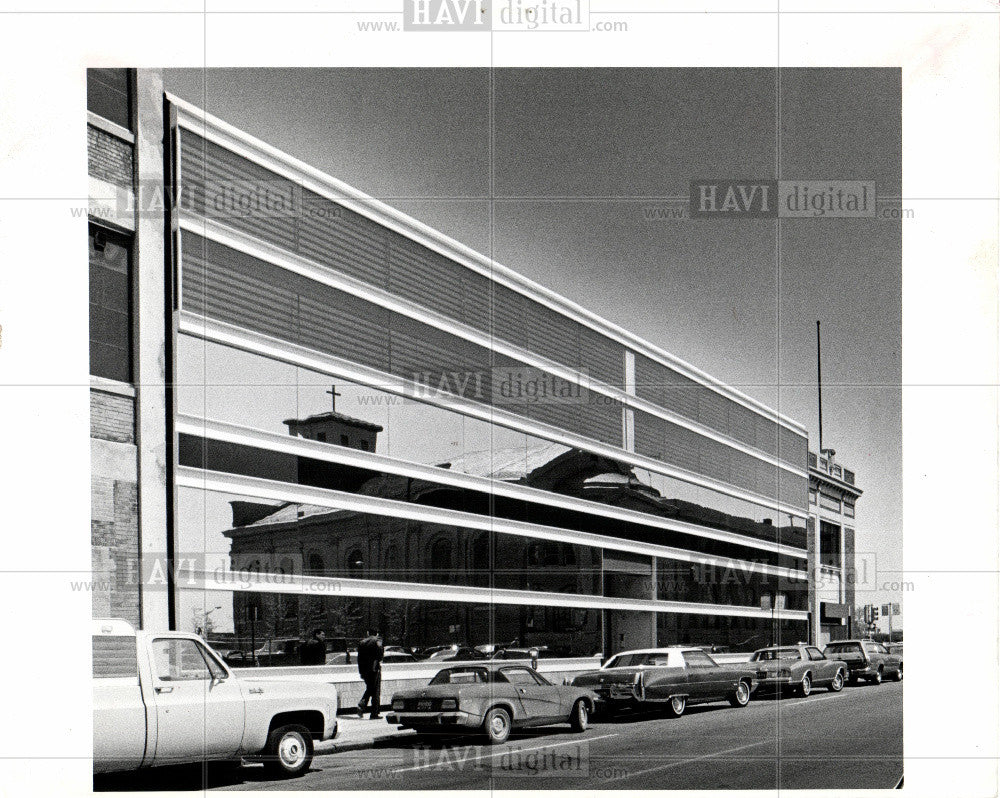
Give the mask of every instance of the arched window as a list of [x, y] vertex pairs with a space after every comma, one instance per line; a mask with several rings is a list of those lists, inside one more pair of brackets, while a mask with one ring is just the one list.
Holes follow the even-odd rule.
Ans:
[[399, 581], [404, 577], [400, 572], [400, 566], [397, 545], [391, 544], [386, 548], [383, 558], [383, 563], [384, 577], [388, 580]]
[[453, 567], [453, 549], [451, 541], [448, 538], [442, 537], [432, 543], [430, 551], [430, 557], [429, 568], [434, 574], [434, 581], [439, 582], [446, 582]]
[[490, 542], [488, 533], [483, 533], [476, 537], [472, 545], [471, 557], [472, 583], [479, 586], [489, 585], [491, 567], [490, 566]]
[[324, 561], [321, 555], [316, 552], [312, 552], [309, 556], [308, 563], [308, 567], [310, 575], [315, 576], [322, 576], [325, 570]]
[[358, 578], [363, 578], [365, 571], [365, 566], [364, 555], [361, 549], [355, 548], [348, 554], [346, 564], [349, 577]]

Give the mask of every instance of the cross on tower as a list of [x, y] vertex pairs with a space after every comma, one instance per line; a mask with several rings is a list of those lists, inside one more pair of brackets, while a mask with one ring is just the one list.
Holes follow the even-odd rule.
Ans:
[[343, 395], [336, 391], [336, 385], [334, 384], [331, 386], [331, 390], [325, 392], [330, 395], [331, 395], [332, 411], [336, 413], [336, 397]]

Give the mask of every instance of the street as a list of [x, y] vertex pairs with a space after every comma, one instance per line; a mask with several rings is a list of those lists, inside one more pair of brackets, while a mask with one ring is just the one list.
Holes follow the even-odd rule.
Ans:
[[[690, 707], [679, 720], [652, 713], [597, 718], [585, 734], [573, 734], [567, 725], [532, 729], [516, 734], [505, 745], [489, 747], [472, 738], [432, 738], [407, 735], [369, 749], [317, 756], [308, 774], [289, 781], [267, 780], [261, 768], [210, 765], [206, 768], [164, 768], [141, 776], [151, 789], [355, 790], [360, 789], [650, 789], [759, 789], [894, 788], [903, 773], [903, 685], [886, 683], [879, 686], [846, 687], [840, 694], [818, 691], [808, 698], [756, 696], [745, 709], [734, 709], [724, 702]], [[142, 789], [132, 773], [128, 788]], [[125, 789], [108, 782], [106, 789]]]

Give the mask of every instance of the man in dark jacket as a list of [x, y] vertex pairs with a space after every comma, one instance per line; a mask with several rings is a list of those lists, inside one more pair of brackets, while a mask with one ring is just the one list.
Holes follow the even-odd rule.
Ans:
[[362, 717], [367, 705], [370, 709], [370, 719], [376, 719], [380, 718], [381, 665], [384, 654], [383, 642], [377, 630], [368, 630], [365, 638], [358, 644], [358, 668], [360, 676], [364, 681], [367, 689], [358, 705], [358, 715]]
[[325, 664], [326, 660], [326, 643], [325, 632], [319, 628], [313, 630], [311, 639], [302, 644], [300, 648], [300, 661], [302, 665], [318, 665]]

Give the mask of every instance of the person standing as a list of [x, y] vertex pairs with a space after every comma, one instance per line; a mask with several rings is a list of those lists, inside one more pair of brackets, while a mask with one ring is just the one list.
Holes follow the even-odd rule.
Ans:
[[300, 661], [302, 665], [321, 665], [326, 663], [326, 641], [325, 632], [319, 628], [313, 630], [311, 639], [300, 646]]
[[359, 643], [357, 656], [359, 673], [365, 684], [366, 688], [362, 698], [358, 705], [358, 716], [362, 716], [367, 706], [370, 710], [370, 719], [380, 719], [381, 664], [384, 656], [384, 644], [378, 631], [369, 629], [366, 633], [366, 637]]

